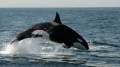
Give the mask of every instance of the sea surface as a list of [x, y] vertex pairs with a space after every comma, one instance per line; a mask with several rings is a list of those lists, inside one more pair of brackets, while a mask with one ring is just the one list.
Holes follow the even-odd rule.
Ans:
[[[0, 67], [119, 67], [120, 65], [120, 8], [0, 8]], [[58, 12], [61, 18], [62, 23], [67, 26], [71, 28], [81, 35], [81, 36], [88, 42], [90, 50], [79, 50], [75, 48], [65, 49], [62, 45], [45, 39], [35, 38], [30, 38], [23, 40], [18, 43], [14, 43], [13, 45], [10, 45], [10, 42], [14, 40], [15, 36], [22, 31], [32, 25], [43, 22], [52, 21], [54, 20], [56, 12]]]

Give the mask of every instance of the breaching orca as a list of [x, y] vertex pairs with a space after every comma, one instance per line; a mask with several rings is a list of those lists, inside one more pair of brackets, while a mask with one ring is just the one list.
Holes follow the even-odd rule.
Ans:
[[[70, 28], [65, 25], [62, 24], [58, 13], [56, 11], [56, 16], [54, 20], [55, 21], [49, 22], [39, 23], [31, 26], [18, 34], [15, 38], [16, 39], [12, 41], [11, 44], [15, 42], [17, 42], [27, 38], [32, 38], [32, 37], [36, 38], [37, 37], [46, 38], [54, 42], [60, 43], [64, 44], [63, 47], [68, 48], [72, 47], [70, 46], [80, 49], [89, 49], [87, 42], [84, 40], [82, 36], [81, 36], [76, 32]], [[47, 34], [48, 34], [48, 36], [44, 35]]]

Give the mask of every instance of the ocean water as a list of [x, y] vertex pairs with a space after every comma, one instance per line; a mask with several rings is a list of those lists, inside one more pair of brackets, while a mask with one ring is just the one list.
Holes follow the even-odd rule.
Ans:
[[[49, 67], [119, 67], [120, 65], [120, 8], [0, 8], [0, 67]], [[32, 25], [35, 24], [43, 22], [52, 21], [54, 20], [56, 12], [58, 12], [61, 18], [62, 23], [66, 25], [71, 28], [77, 32], [88, 42], [90, 49], [88, 50], [79, 50], [74, 48], [66, 49], [62, 47], [62, 45], [45, 39], [35, 38], [37, 39], [31, 38], [29, 38], [19, 42], [20, 43], [15, 43], [11, 45], [9, 45], [12, 40], [14, 39], [17, 34]]]

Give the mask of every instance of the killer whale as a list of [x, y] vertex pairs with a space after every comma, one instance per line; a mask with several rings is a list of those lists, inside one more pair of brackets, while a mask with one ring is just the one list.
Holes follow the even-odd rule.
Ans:
[[[61, 23], [60, 17], [58, 13], [56, 11], [56, 16], [54, 20], [55, 21], [49, 22], [45, 22], [36, 24], [29, 27], [18, 34], [15, 38], [10, 44], [12, 45], [12, 43], [17, 42], [23, 40], [27, 38], [30, 38], [35, 37], [33, 38], [39, 37], [48, 39], [54, 42], [61, 43], [65, 44], [62, 46], [66, 48], [74, 47], [76, 48], [86, 50], [84, 49], [88, 50], [89, 48], [87, 43], [85, 39], [80, 35], [72, 29], [65, 25]], [[49, 36], [44, 35], [46, 34]]]

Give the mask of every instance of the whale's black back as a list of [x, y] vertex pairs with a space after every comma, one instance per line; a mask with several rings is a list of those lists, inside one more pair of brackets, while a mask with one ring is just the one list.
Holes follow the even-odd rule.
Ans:
[[[72, 39], [70, 38], [75, 39], [76, 37], [80, 37], [78, 33], [77, 33], [73, 30], [66, 26], [62, 24], [57, 25], [53, 25], [53, 24], [49, 22], [44, 22], [46, 23], [42, 23], [36, 24], [30, 27], [19, 33], [16, 37], [17, 38], [20, 40], [22, 40], [22, 38], [20, 37], [26, 38], [30, 38], [32, 36], [32, 32], [36, 30], [41, 30], [45, 31], [51, 36], [61, 36], [62, 37], [63, 36], [67, 38]], [[74, 35], [74, 36], [73, 37], [73, 35]]]
[[18, 34], [16, 37], [18, 40], [22, 40], [23, 39], [32, 37], [32, 32], [36, 30], [43, 30], [47, 32], [51, 30], [54, 26], [49, 22], [44, 22], [46, 23], [39, 23], [31, 26]]

